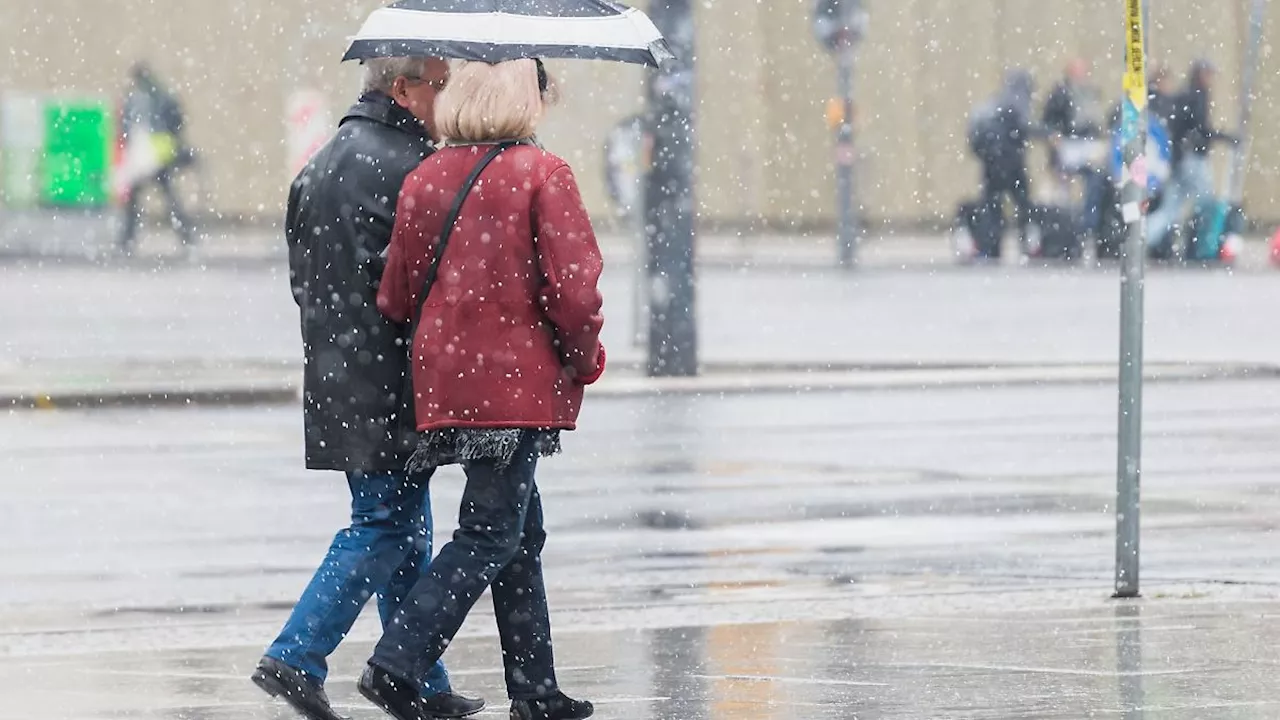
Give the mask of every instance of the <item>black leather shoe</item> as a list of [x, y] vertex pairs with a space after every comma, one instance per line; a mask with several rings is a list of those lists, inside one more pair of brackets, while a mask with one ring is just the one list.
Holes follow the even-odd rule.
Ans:
[[483, 699], [471, 698], [452, 692], [445, 692], [422, 698], [420, 702], [423, 709], [435, 718], [448, 719], [464, 718], [480, 712], [486, 707], [486, 703]]
[[282, 699], [307, 720], [347, 720], [334, 712], [322, 686], [314, 681], [301, 671], [273, 658], [264, 657], [251, 677], [252, 681], [260, 688], [273, 697]]
[[423, 706], [418, 688], [411, 683], [388, 672], [380, 667], [368, 665], [358, 684], [358, 691], [372, 703], [397, 720], [434, 720], [433, 716]]
[[593, 706], [590, 702], [574, 700], [560, 692], [546, 697], [529, 700], [516, 700], [511, 703], [510, 720], [583, 720], [592, 716], [594, 712]]

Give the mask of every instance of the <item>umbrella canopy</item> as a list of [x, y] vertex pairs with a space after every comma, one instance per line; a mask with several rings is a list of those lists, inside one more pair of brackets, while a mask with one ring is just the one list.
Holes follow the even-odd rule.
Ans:
[[565, 58], [610, 60], [656, 67], [674, 57], [658, 29], [643, 12], [609, 0], [402, 0], [372, 13], [352, 42], [343, 60], [404, 56], [433, 56], [490, 62], [527, 58]]

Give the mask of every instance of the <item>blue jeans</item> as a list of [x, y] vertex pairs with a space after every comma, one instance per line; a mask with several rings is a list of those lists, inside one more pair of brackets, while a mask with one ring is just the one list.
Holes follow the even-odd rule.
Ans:
[[1165, 186], [1165, 195], [1161, 202], [1159, 209], [1148, 218], [1147, 237], [1148, 247], [1158, 246], [1169, 232], [1175, 229], [1184, 219], [1185, 204], [1189, 201], [1197, 204], [1212, 197], [1214, 191], [1212, 173], [1207, 156], [1187, 153]]
[[541, 559], [545, 540], [542, 505], [535, 478], [539, 450], [533, 433], [526, 433], [509, 467], [501, 468], [492, 460], [463, 461], [467, 478], [460, 509], [458, 530], [414, 588], [383, 635], [370, 662], [403, 679], [414, 680], [439, 661], [477, 600], [490, 588], [504, 663], [507, 689], [510, 699], [531, 699], [553, 694], [557, 689], [550, 624]]
[[[285, 626], [266, 654], [306, 673], [322, 685], [328, 673], [327, 659], [350, 630], [367, 601], [376, 592], [384, 631], [418, 579], [428, 571], [432, 554], [432, 516], [428, 489], [430, 474], [407, 476], [402, 473], [347, 474], [352, 498], [351, 526], [337, 533], [323, 562], [299, 600]], [[418, 678], [425, 696], [451, 691], [450, 679], [442, 662], [435, 662]]]

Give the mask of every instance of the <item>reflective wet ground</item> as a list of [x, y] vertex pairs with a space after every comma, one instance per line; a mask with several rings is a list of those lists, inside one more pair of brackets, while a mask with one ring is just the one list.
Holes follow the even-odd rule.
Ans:
[[[778, 718], [1280, 718], [1276, 676], [1280, 591], [1273, 537], [1280, 509], [1280, 383], [1221, 382], [1152, 386], [1148, 397], [1144, 523], [1144, 600], [1120, 604], [1109, 599], [1113, 556], [1114, 388], [1080, 386], [782, 396], [609, 400], [589, 404], [582, 429], [540, 473], [551, 536], [548, 565], [562, 683], [568, 691], [600, 700], [600, 717], [651, 720]], [[0, 718], [284, 718], [245, 679], [344, 518], [345, 487], [338, 477], [301, 471], [297, 410], [282, 409], [15, 414], [0, 417], [0, 686]], [[499, 658], [484, 600], [448, 656], [459, 687], [500, 700]], [[356, 719], [379, 717], [357, 698], [352, 683], [377, 631], [368, 618], [334, 659], [330, 695]], [[439, 533], [450, 530], [461, 480], [449, 470], [434, 485]]]

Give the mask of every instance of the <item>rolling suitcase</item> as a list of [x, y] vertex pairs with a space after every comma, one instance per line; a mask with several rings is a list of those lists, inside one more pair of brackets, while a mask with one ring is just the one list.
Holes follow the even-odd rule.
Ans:
[[1071, 261], [1081, 258], [1083, 242], [1079, 231], [1078, 222], [1073, 212], [1067, 208], [1055, 206], [1038, 206], [1033, 210], [1028, 251], [1030, 255], [1046, 259]]

